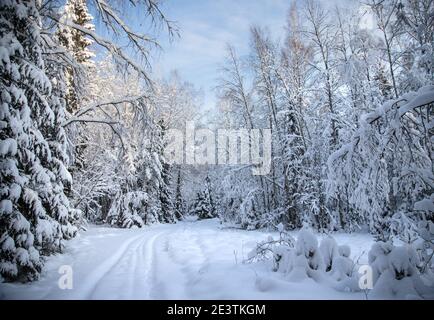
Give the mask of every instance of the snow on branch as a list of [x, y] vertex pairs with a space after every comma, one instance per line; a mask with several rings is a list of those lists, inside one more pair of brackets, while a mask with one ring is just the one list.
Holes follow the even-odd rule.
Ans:
[[[81, 118], [83, 116], [98, 109], [102, 109], [103, 107], [110, 106], [116, 106], [122, 104], [134, 104], [142, 99], [146, 99], [150, 98], [146, 95], [139, 95], [141, 96], [126, 97], [118, 98], [118, 99], [95, 103], [89, 106], [84, 108], [77, 111], [73, 116], [63, 123], [64, 128], [74, 122], [88, 122], [88, 120]], [[95, 122], [94, 120], [90, 122]]]
[[[132, 68], [142, 76], [148, 85], [152, 86], [152, 80], [150, 79], [146, 70], [136, 62], [131, 59], [124, 51], [120, 46], [116, 45], [112, 42], [98, 35], [94, 32], [83, 27], [69, 20], [62, 18], [60, 14], [52, 11], [46, 16], [51, 19], [58, 23], [63, 25], [77, 30], [87, 35], [93, 39], [97, 44], [105, 48], [109, 52], [116, 58], [121, 60], [128, 66]], [[142, 47], [141, 50], [143, 58], [147, 59], [143, 53], [146, 52], [144, 47]]]
[[[376, 110], [365, 115], [360, 120], [360, 128], [355, 134], [352, 141], [344, 145], [338, 150], [331, 155], [328, 162], [329, 166], [338, 158], [343, 158], [358, 145], [361, 139], [366, 133], [367, 126], [371, 126], [376, 122], [385, 117], [385, 114], [396, 108], [398, 110], [397, 117], [401, 118], [408, 113], [414, 110], [434, 103], [434, 86], [430, 85], [421, 88], [416, 92], [411, 92], [404, 95], [400, 98], [387, 102], [382, 106]], [[389, 134], [393, 134], [393, 132], [389, 132]]]
[[[119, 26], [120, 29], [126, 34], [128, 38], [133, 44], [145, 57], [148, 55], [148, 51], [141, 45], [141, 41], [150, 43], [156, 47], [160, 48], [159, 43], [154, 39], [144, 34], [140, 34], [134, 31], [130, 28], [128, 26], [106, 1], [102, 0], [95, 0], [100, 13], [105, 24], [116, 33], [118, 33], [114, 26]], [[158, 10], [159, 15], [162, 20], [166, 22], [167, 28], [171, 35], [173, 31], [171, 24], [166, 19], [156, 5], [150, 0], [148, 7], [157, 9], [150, 9], [150, 10]], [[154, 21], [155, 19], [154, 13], [151, 11], [152, 17]], [[145, 62], [149, 65], [147, 58]]]

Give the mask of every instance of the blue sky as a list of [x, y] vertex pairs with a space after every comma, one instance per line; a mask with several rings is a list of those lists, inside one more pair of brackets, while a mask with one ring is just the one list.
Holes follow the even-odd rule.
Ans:
[[204, 100], [205, 108], [213, 108], [215, 101], [213, 89], [219, 76], [218, 69], [224, 59], [226, 43], [230, 43], [236, 47], [238, 54], [243, 55], [248, 54], [249, 38], [249, 29], [252, 24], [269, 27], [274, 37], [283, 36], [285, 22], [290, 0], [199, 0], [166, 0], [163, 6], [163, 10], [168, 18], [176, 21], [180, 31], [180, 38], [171, 43], [167, 42], [167, 37], [161, 36], [161, 42], [163, 46], [163, 51], [159, 53], [153, 68], [155, 73], [163, 76], [169, 74], [172, 69], [178, 70], [182, 78], [192, 83], [198, 88], [202, 88], [204, 93]]
[[[163, 0], [161, 8], [168, 19], [176, 22], [180, 32], [180, 37], [170, 42], [164, 29], [160, 31], [157, 39], [164, 49], [158, 52], [153, 51], [153, 73], [159, 77], [167, 77], [172, 70], [177, 70], [181, 77], [203, 91], [203, 101], [205, 109], [213, 109], [216, 101], [214, 89], [217, 84], [217, 80], [220, 75], [219, 68], [224, 61], [226, 44], [229, 43], [235, 47], [239, 56], [243, 56], [249, 54], [250, 26], [255, 25], [268, 28], [275, 39], [282, 39], [288, 11], [292, 0]], [[124, 4], [129, 16], [129, 21], [135, 30], [143, 29], [144, 17], [142, 12], [135, 12], [134, 8], [125, 3]], [[356, 0], [320, 0], [322, 4], [329, 7], [338, 6], [347, 6]], [[105, 29], [95, 21], [97, 28]], [[299, 5], [303, 5], [303, 0], [298, 0]]]
[[[194, 84], [197, 89], [202, 88], [204, 95], [204, 104], [206, 109], [214, 108], [215, 101], [215, 94], [213, 89], [216, 85], [216, 80], [219, 75], [218, 68], [224, 60], [226, 43], [232, 44], [236, 48], [238, 55], [245, 55], [249, 53], [250, 25], [257, 25], [269, 28], [273, 37], [279, 39], [283, 38], [286, 19], [291, 0], [164, 0], [162, 8], [168, 18], [177, 22], [180, 32], [180, 38], [169, 44], [163, 33], [160, 40], [164, 50], [158, 54], [153, 69], [156, 74], [162, 76], [168, 75], [170, 71], [176, 69], [182, 78]], [[320, 0], [326, 6], [348, 6], [350, 2], [355, 4], [355, 0]], [[299, 0], [299, 5], [304, 1]]]

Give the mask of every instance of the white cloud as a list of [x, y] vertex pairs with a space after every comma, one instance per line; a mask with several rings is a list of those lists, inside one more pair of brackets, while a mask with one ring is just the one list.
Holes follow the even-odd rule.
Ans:
[[[160, 74], [167, 74], [173, 69], [177, 69], [182, 77], [199, 87], [203, 88], [205, 93], [205, 103], [209, 109], [214, 102], [214, 94], [211, 89], [215, 86], [215, 81], [218, 76], [218, 68], [224, 59], [226, 43], [230, 43], [235, 46], [240, 55], [248, 53], [250, 35], [249, 30], [251, 25], [267, 26], [275, 37], [282, 37], [287, 14], [290, 4], [290, 0], [236, 0], [203, 1], [183, 0], [165, 2], [167, 17], [178, 22], [182, 37], [172, 43], [163, 43], [164, 50], [158, 59], [155, 69]], [[330, 0], [322, 1], [326, 4], [343, 6], [348, 4], [348, 0], [335, 0], [330, 4]]]

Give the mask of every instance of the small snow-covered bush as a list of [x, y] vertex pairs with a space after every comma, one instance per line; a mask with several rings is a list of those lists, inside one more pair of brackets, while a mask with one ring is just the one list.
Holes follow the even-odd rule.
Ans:
[[[318, 278], [324, 270], [324, 259], [318, 244], [318, 240], [312, 232], [305, 228], [300, 230], [296, 241], [288, 234], [282, 230], [280, 233], [280, 240], [274, 240], [271, 236], [266, 241], [260, 242], [254, 250], [250, 252], [247, 261], [251, 262], [257, 260], [261, 260], [273, 258], [273, 271], [278, 271], [288, 275], [288, 279], [292, 281], [299, 281], [308, 277]], [[326, 247], [334, 247], [334, 240], [327, 239], [331, 243], [322, 245], [322, 250], [327, 251]], [[337, 253], [337, 247], [329, 249]]]
[[337, 254], [333, 257], [331, 267], [331, 272], [334, 279], [338, 281], [341, 281], [345, 279], [349, 279], [353, 277], [353, 272], [355, 263], [350, 257], [351, 251], [350, 247], [346, 245], [342, 245], [337, 247]]
[[315, 270], [319, 269], [320, 266], [322, 266], [322, 258], [320, 253], [318, 249], [318, 242], [316, 238], [313, 233], [308, 230], [304, 228], [299, 232], [296, 244], [295, 252], [296, 256], [304, 256], [308, 265], [310, 269]]
[[373, 281], [376, 282], [378, 278], [388, 267], [388, 256], [393, 249], [393, 245], [391, 243], [379, 241], [373, 244], [368, 254], [368, 262], [372, 269], [373, 273]]
[[418, 227], [418, 233], [420, 237], [420, 241], [416, 245], [416, 250], [418, 254], [421, 263], [419, 267], [422, 273], [427, 273], [434, 274], [434, 261], [433, 257], [434, 253], [434, 224], [430, 221], [420, 221]]
[[432, 222], [420, 223], [421, 230], [418, 231], [422, 238], [413, 245], [394, 246], [391, 242], [378, 242], [373, 245], [369, 253], [369, 263], [373, 271], [374, 288], [370, 294], [371, 298], [394, 298], [398, 299], [409, 298], [434, 298], [434, 277], [432, 273], [432, 267], [430, 259], [432, 256], [432, 248], [429, 244], [431, 234], [429, 230]]
[[334, 238], [330, 237], [328, 237], [322, 240], [319, 248], [323, 258], [323, 260], [325, 267], [325, 271], [328, 272], [332, 270], [333, 262], [333, 261], [338, 255], [338, 246]]
[[420, 260], [415, 249], [411, 245], [399, 246], [392, 246], [391, 244], [379, 243], [375, 243], [370, 252], [370, 263], [375, 273], [374, 287], [369, 297], [375, 298], [390, 299], [390, 298], [401, 299], [407, 299], [434, 298], [434, 281], [419, 271]]
[[280, 269], [281, 267], [289, 264], [288, 259], [290, 252], [295, 246], [295, 241], [290, 234], [284, 231], [283, 227], [280, 223], [278, 227], [280, 233], [278, 239], [275, 239], [271, 236], [268, 237], [267, 240], [259, 242], [253, 250], [249, 252], [247, 258], [244, 262], [252, 262], [273, 259], [273, 270], [276, 271]]
[[316, 252], [318, 248], [318, 242], [316, 238], [313, 234], [313, 233], [308, 230], [304, 228], [299, 232], [296, 244], [296, 248], [297, 254], [304, 254], [306, 258], [311, 258]]
[[299, 233], [296, 246], [295, 254], [292, 261], [293, 266], [287, 269], [292, 270], [289, 279], [293, 280], [299, 276], [312, 278], [317, 281], [325, 279], [334, 287], [339, 290], [356, 290], [355, 283], [357, 282], [353, 273], [355, 263], [350, 257], [351, 249], [347, 246], [339, 246], [333, 237], [329, 236], [323, 239], [319, 245], [315, 235], [307, 229], [302, 229]]

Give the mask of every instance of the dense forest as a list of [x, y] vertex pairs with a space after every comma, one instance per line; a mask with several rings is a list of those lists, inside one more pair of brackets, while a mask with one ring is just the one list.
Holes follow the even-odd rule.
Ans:
[[[183, 34], [154, 0], [131, 0], [127, 2], [104, 0], [37, 0], [0, 0], [0, 191], [0, 275], [7, 281], [30, 281], [38, 278], [46, 256], [63, 251], [66, 242], [90, 224], [105, 224], [121, 228], [138, 228], [157, 223], [173, 223], [193, 214], [203, 219], [217, 217], [229, 226], [250, 230], [263, 228], [292, 230], [308, 227], [318, 232], [369, 232], [379, 241], [398, 239], [409, 244], [422, 237], [433, 247], [434, 221], [434, 0], [370, 0], [359, 5], [355, 10], [331, 9], [314, 0], [289, 2], [284, 39], [277, 39], [274, 30], [259, 25], [251, 26], [249, 55], [239, 55], [235, 44], [227, 44], [227, 56], [222, 58], [216, 92], [218, 103], [213, 113], [201, 108], [200, 91], [174, 71], [169, 77], [158, 76], [152, 71], [153, 55], [161, 49], [156, 34], [175, 40]], [[192, 165], [170, 163], [165, 154], [169, 129], [185, 130], [188, 121], [194, 121], [199, 128], [246, 129], [270, 129], [272, 146], [270, 172], [263, 175], [252, 175], [251, 165]], [[142, 29], [128, 23], [128, 7], [141, 12], [146, 19]], [[237, 147], [238, 142], [224, 144], [223, 148]]]

